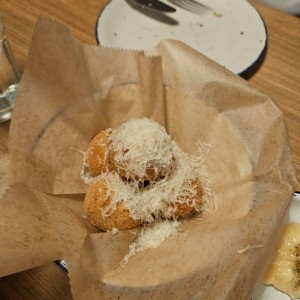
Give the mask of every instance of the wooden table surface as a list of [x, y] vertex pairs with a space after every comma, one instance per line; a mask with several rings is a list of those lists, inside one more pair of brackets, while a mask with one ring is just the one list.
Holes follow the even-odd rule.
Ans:
[[[290, 139], [298, 180], [300, 182], [300, 19], [258, 4], [255, 5], [265, 21], [268, 34], [268, 46], [265, 58], [260, 67], [248, 80], [275, 100], [284, 113]], [[6, 24], [7, 33], [19, 70], [24, 70], [34, 26], [38, 15], [44, 15], [60, 21], [69, 27], [82, 42], [96, 45], [95, 34], [95, 27], [97, 18], [101, 9], [108, 0], [87, 0], [83, 1], [67, 0], [49, 0], [45, 1], [35, 0], [0, 0], [0, 11]], [[53, 263], [36, 268], [0, 278], [0, 299], [72, 299], [67, 275]], [[10, 122], [0, 123], [0, 152], [7, 152]], [[296, 190], [300, 191], [299, 183]]]

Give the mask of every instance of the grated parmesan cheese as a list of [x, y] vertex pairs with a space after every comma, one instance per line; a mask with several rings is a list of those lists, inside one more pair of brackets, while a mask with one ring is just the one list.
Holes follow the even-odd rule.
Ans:
[[[107, 189], [106, 194], [99, 189], [99, 194], [104, 194], [102, 201], [106, 203], [99, 211], [103, 219], [109, 217], [116, 209], [120, 202], [133, 220], [140, 220], [144, 223], [144, 227], [129, 248], [129, 252], [124, 258], [121, 264], [125, 264], [135, 254], [149, 248], [157, 248], [168, 237], [175, 234], [180, 223], [177, 220], [176, 212], [179, 205], [188, 203], [188, 206], [197, 211], [215, 211], [215, 206], [212, 195], [211, 190], [214, 177], [208, 174], [204, 163], [210, 150], [210, 145], [199, 141], [196, 142], [197, 149], [193, 156], [182, 151], [177, 144], [167, 133], [164, 127], [149, 119], [142, 119], [133, 119], [123, 124], [118, 128], [110, 131], [109, 140], [107, 151], [113, 159], [116, 167], [114, 171], [106, 170], [96, 177], [90, 175], [86, 161], [86, 154], [84, 154], [84, 162], [81, 176], [85, 183], [91, 184], [101, 180]], [[203, 191], [201, 205], [197, 201], [197, 183]], [[155, 173], [154, 179], [149, 178], [149, 169]], [[117, 232], [112, 230], [113, 235]], [[144, 184], [146, 179], [148, 185]]]
[[[109, 216], [115, 209], [118, 203], [122, 202], [125, 209], [129, 210], [129, 215], [135, 220], [141, 220], [144, 222], [152, 222], [157, 218], [163, 217], [174, 218], [178, 203], [183, 203], [188, 199], [192, 200], [190, 206], [199, 211], [195, 198], [196, 192], [194, 186], [196, 180], [200, 180], [204, 191], [202, 210], [213, 210], [213, 203], [210, 192], [211, 184], [213, 177], [207, 175], [206, 169], [203, 165], [203, 157], [198, 155], [189, 155], [183, 152], [174, 142], [173, 146], [174, 160], [172, 171], [159, 181], [151, 182], [146, 188], [140, 188], [136, 181], [128, 181], [124, 182], [117, 172], [104, 172], [93, 180], [104, 180], [108, 191], [105, 201], [109, 198], [111, 202], [102, 211], [102, 217]], [[203, 151], [203, 144], [201, 145]]]
[[116, 232], [120, 231], [118, 229], [114, 227], [113, 229], [112, 227], [111, 234], [114, 235], [118, 233]]
[[[121, 168], [125, 168], [126, 172], [137, 174], [130, 180], [125, 181], [117, 172], [104, 171], [98, 177], [92, 177], [87, 169], [86, 154], [84, 156], [84, 162], [81, 176], [88, 185], [99, 180], [104, 180], [107, 189], [106, 200], [110, 199], [110, 203], [101, 212], [104, 218], [108, 216], [115, 210], [118, 203], [122, 202], [125, 209], [129, 211], [129, 215], [135, 220], [141, 220], [144, 222], [152, 222], [157, 218], [164, 217], [173, 218], [179, 204], [183, 204], [189, 198], [189, 205], [197, 211], [201, 210], [196, 202], [196, 181], [200, 182], [204, 192], [202, 196], [202, 210], [214, 210], [214, 204], [211, 193], [211, 189], [213, 177], [208, 175], [205, 167], [204, 162], [209, 152], [210, 146], [197, 140], [197, 150], [194, 155], [190, 155], [182, 151], [177, 144], [167, 133], [164, 127], [149, 119], [144, 118], [142, 119], [133, 119], [123, 124], [119, 128], [110, 131], [109, 142], [110, 151], [114, 151], [114, 159]], [[157, 173], [162, 168], [164, 171], [164, 176], [157, 180], [150, 181], [149, 185], [145, 187], [141, 187], [140, 178], [146, 176], [146, 170], [150, 164], [155, 168]]]
[[250, 245], [249, 243], [247, 246], [242, 249], [238, 250], [237, 252], [238, 254], [242, 254], [252, 249], [261, 248], [265, 247], [264, 246], [264, 244]]
[[148, 249], [152, 249], [157, 248], [169, 237], [177, 234], [177, 229], [181, 223], [177, 221], [166, 220], [160, 221], [155, 222], [150, 225], [143, 227], [140, 233], [133, 243], [130, 244], [129, 249], [129, 253], [125, 256], [120, 265], [123, 266], [129, 261], [129, 259], [137, 253]]
[[140, 119], [132, 119], [121, 125], [118, 129], [113, 131], [109, 138], [111, 142], [107, 150], [114, 152], [114, 161], [117, 168], [125, 171], [125, 178], [135, 178], [139, 179], [147, 178], [151, 180], [149, 177], [149, 170], [153, 170], [155, 179], [159, 176], [165, 176], [171, 170], [173, 161], [173, 143], [171, 138], [167, 133], [164, 127], [152, 120], [145, 118]]

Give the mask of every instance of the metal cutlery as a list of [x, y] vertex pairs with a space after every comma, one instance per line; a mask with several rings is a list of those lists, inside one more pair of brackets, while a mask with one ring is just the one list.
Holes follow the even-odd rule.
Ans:
[[[168, 5], [161, 1], [157, 0], [126, 0], [132, 7], [137, 6], [139, 10], [140, 9], [157, 13], [173, 13], [177, 10], [173, 7]], [[181, 8], [198, 15], [201, 15], [212, 11], [212, 9], [205, 5], [195, 0], [166, 0], [176, 6]]]
[[195, 0], [166, 0], [169, 2], [179, 7], [196, 14], [199, 15], [201, 15], [212, 11], [211, 8], [210, 8], [203, 4]]
[[[155, 0], [153, 3], [153, 0], [125, 0], [131, 7], [132, 8], [138, 12], [150, 18], [158, 21], [165, 24], [174, 26], [178, 25], [178, 21], [174, 18], [170, 17], [172, 16], [175, 9], [171, 7], [164, 3], [163, 2], [163, 6], [160, 5], [161, 1]], [[169, 15], [168, 12], [172, 12]]]
[[170, 13], [176, 12], [176, 9], [158, 0], [134, 0], [134, 2], [143, 7], [147, 9], [161, 11], [159, 12]]

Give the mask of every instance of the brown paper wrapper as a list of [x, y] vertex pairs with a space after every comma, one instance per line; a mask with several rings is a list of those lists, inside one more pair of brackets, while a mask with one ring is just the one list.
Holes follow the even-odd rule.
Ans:
[[39, 193], [35, 193], [29, 188], [22, 184], [18, 184], [7, 189], [5, 193], [0, 200], [1, 218], [1, 237], [0, 276], [8, 275], [17, 272], [54, 261], [62, 257], [62, 246], [59, 237], [51, 225], [46, 208], [40, 200]]
[[[295, 176], [283, 114], [270, 98], [255, 89], [245, 81], [178, 41], [165, 41], [149, 52], [118, 50], [80, 44], [66, 27], [41, 17], [37, 23], [27, 64], [21, 83], [10, 131], [10, 182], [15, 184], [21, 182], [36, 192], [47, 209], [54, 230], [60, 237], [64, 258], [68, 264], [71, 287], [74, 299], [151, 299], [247, 299], [262, 273], [279, 234], [295, 188]], [[136, 255], [122, 268], [118, 266], [136, 235], [129, 231], [119, 232], [115, 234], [98, 232], [83, 215], [82, 202], [86, 188], [80, 177], [84, 152], [93, 136], [101, 130], [108, 127], [115, 128], [125, 121], [135, 117], [146, 117], [154, 119], [163, 125], [184, 151], [194, 154], [198, 139], [212, 146], [205, 163], [209, 173], [215, 176], [213, 195], [217, 211], [188, 220], [179, 227], [179, 233], [167, 239], [159, 248], [147, 250]]]

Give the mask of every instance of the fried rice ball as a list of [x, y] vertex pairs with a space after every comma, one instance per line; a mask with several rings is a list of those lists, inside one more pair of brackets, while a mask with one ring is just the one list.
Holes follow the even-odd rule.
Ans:
[[[145, 173], [145, 175], [141, 177], [137, 175], [133, 172], [127, 171], [122, 167], [114, 160], [114, 156], [115, 156], [114, 152], [112, 151], [109, 156], [109, 162], [112, 167], [117, 171], [120, 176], [128, 180], [133, 180], [143, 182], [160, 180], [162, 178], [167, 174], [164, 170], [158, 170], [158, 171], [154, 168], [152, 164], [146, 168]], [[125, 150], [124, 153], [126, 152]]]
[[111, 132], [112, 131], [108, 129], [101, 131], [95, 136], [91, 142], [87, 151], [87, 165], [90, 172], [93, 177], [100, 175], [103, 171], [110, 170], [114, 170], [114, 165], [110, 163], [110, 161], [108, 147], [110, 143], [109, 137]]
[[145, 181], [154, 181], [159, 180], [170, 173], [174, 162], [173, 147], [174, 143], [164, 127], [152, 120], [145, 118], [139, 119], [132, 119], [124, 123], [118, 128], [111, 133], [111, 144], [109, 147], [111, 148], [110, 163], [114, 165], [118, 173], [123, 177], [127, 179], [144, 182]]
[[[109, 149], [109, 145], [113, 142], [110, 140], [111, 130], [107, 129], [102, 131], [101, 131], [95, 136], [91, 142], [87, 151], [87, 162], [88, 168], [92, 176], [95, 177], [99, 175], [103, 172], [107, 170], [112, 171], [117, 171], [121, 177], [132, 180], [149, 181], [147, 180], [153, 181], [162, 177], [166, 174], [161, 170], [156, 171], [154, 167], [150, 163], [150, 166], [146, 168], [146, 175], [141, 178], [131, 172], [126, 171], [116, 162], [115, 157], [115, 152]], [[129, 150], [123, 150], [123, 156], [127, 151]]]
[[175, 209], [174, 216], [177, 217], [185, 217], [194, 213], [200, 210], [201, 204], [202, 206], [203, 201], [202, 197], [204, 193], [203, 187], [199, 181], [194, 182], [192, 189], [193, 187], [196, 196], [192, 197], [187, 195], [185, 196], [175, 202]]
[[141, 182], [159, 180], [170, 173], [174, 162], [173, 152], [172, 154], [173, 144], [172, 139], [167, 133], [164, 127], [153, 121], [145, 118], [140, 119], [132, 119], [126, 122], [116, 129], [108, 129], [100, 132], [91, 142], [87, 152], [87, 163], [89, 171], [93, 177], [100, 175], [104, 171], [117, 171], [120, 176], [128, 180], [140, 181]]
[[107, 216], [102, 215], [111, 202], [111, 198], [113, 195], [113, 191], [109, 190], [104, 179], [100, 179], [100, 180], [96, 182], [91, 184], [88, 189], [83, 203], [84, 209], [92, 224], [100, 229], [104, 231], [108, 231], [114, 228], [121, 230], [126, 230], [134, 228], [142, 224], [141, 220], [135, 220], [129, 215], [129, 211], [123, 208], [122, 200], [117, 203], [116, 207], [112, 212], [111, 210]]

